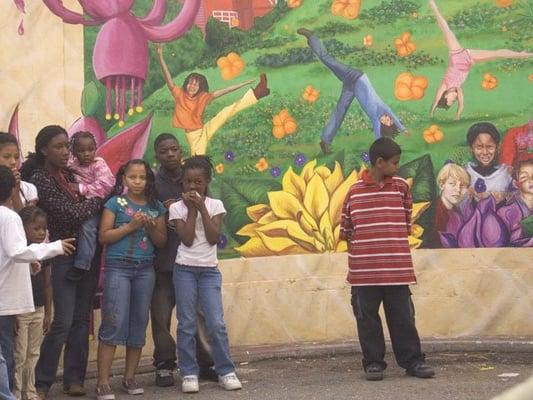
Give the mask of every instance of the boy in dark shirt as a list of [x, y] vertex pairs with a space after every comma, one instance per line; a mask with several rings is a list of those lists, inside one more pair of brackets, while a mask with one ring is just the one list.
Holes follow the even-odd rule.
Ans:
[[[167, 224], [167, 243], [165, 247], [157, 250], [155, 262], [156, 278], [151, 307], [151, 322], [154, 345], [154, 365], [156, 369], [156, 385], [162, 387], [174, 385], [173, 371], [176, 366], [176, 343], [170, 331], [172, 312], [176, 304], [172, 277], [179, 240], [172, 224]], [[181, 150], [178, 140], [172, 135], [168, 133], [161, 133], [154, 142], [155, 155], [160, 167], [155, 176], [156, 198], [163, 203], [167, 209], [175, 202], [181, 198], [182, 191], [181, 174]], [[217, 376], [210, 367], [213, 363], [209, 353], [205, 324], [203, 316], [200, 312], [197, 342], [198, 361], [200, 365], [200, 377], [217, 380]]]

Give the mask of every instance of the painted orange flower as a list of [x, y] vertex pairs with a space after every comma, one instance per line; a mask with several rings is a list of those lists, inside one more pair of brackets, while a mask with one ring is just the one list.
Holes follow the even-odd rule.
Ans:
[[483, 75], [483, 80], [481, 85], [483, 89], [488, 90], [492, 90], [496, 88], [498, 84], [497, 78], [492, 74], [491, 73], [487, 73]]
[[416, 76], [409, 72], [405, 72], [398, 75], [395, 81], [395, 95], [397, 99], [402, 101], [415, 100], [419, 100], [423, 98], [426, 90], [428, 86], [428, 79], [424, 76]]
[[532, 82], [533, 82], [533, 74], [531, 74], [528, 76], [528, 80]]
[[443, 132], [440, 129], [437, 125], [431, 125], [430, 127], [423, 132], [423, 137], [426, 142], [426, 143], [431, 144], [439, 142], [443, 140], [444, 136]]
[[240, 24], [240, 22], [238, 18], [232, 18], [230, 22], [232, 28], [233, 27], [238, 27]]
[[319, 90], [314, 88], [312, 85], [308, 85], [305, 89], [302, 95], [302, 98], [306, 101], [310, 103], [314, 103], [319, 97], [320, 92]]
[[350, 20], [354, 19], [358, 17], [361, 6], [361, 0], [333, 0], [331, 7], [331, 13], [336, 16], [340, 16]]
[[496, 0], [495, 2], [497, 7], [504, 8], [509, 7], [513, 5], [513, 0]]
[[269, 165], [267, 160], [263, 157], [259, 159], [255, 166], [258, 171], [261, 172], [262, 172], [268, 169]]
[[363, 39], [363, 45], [366, 47], [371, 47], [373, 44], [373, 36], [371, 35], [365, 35]]
[[217, 60], [217, 64], [220, 70], [221, 76], [224, 80], [230, 80], [235, 78], [240, 75], [244, 68], [245, 64], [244, 60], [235, 52], [231, 52], [226, 56], [221, 57]]
[[222, 174], [224, 171], [224, 164], [220, 163], [216, 165], [215, 170], [218, 174]]
[[415, 43], [411, 39], [411, 34], [408, 32], [404, 32], [400, 37], [396, 38], [394, 42], [397, 52], [400, 57], [405, 57], [413, 53], [416, 49]]
[[280, 113], [274, 116], [272, 122], [273, 120], [273, 128], [272, 133], [275, 138], [280, 139], [288, 135], [295, 133], [297, 129], [297, 124], [293, 117], [289, 113], [287, 109], [282, 109]]
[[297, 8], [301, 6], [303, 2], [303, 0], [287, 0], [287, 4], [289, 8], [293, 8], [291, 9]]

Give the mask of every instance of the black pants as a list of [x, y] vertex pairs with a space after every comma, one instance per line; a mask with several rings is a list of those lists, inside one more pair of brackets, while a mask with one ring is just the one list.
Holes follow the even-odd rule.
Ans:
[[363, 369], [372, 363], [381, 364], [385, 369], [387, 365], [384, 361], [385, 351], [385, 344], [382, 323], [378, 313], [381, 303], [383, 303], [387, 323], [396, 360], [399, 366], [408, 369], [418, 362], [424, 360], [424, 355], [421, 351], [420, 340], [416, 329], [414, 315], [414, 306], [411, 299], [411, 293], [408, 285], [398, 286], [368, 286], [352, 287], [352, 293], [351, 303], [356, 319], [359, 339], [363, 354]]
[[[156, 271], [156, 279], [151, 306], [151, 324], [154, 343], [154, 366], [158, 368], [169, 369], [174, 369], [176, 366], [176, 343], [170, 331], [171, 320], [173, 310], [176, 304], [173, 280], [173, 272]], [[203, 314], [199, 311], [198, 320], [198, 332], [196, 340], [197, 346], [197, 358], [201, 369], [213, 365], [213, 363], [210, 353], [207, 331]]]

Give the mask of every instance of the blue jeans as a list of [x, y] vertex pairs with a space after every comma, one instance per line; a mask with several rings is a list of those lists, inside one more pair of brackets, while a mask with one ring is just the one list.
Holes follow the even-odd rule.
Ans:
[[14, 353], [14, 342], [16, 318], [13, 314], [8, 316], [0, 316], [0, 346], [2, 349], [4, 361], [5, 365], [7, 369], [7, 373], [9, 388], [13, 389], [14, 375], [15, 370]]
[[16, 400], [16, 398], [10, 391], [8, 375], [6, 361], [2, 354], [2, 347], [0, 343], [0, 400]]
[[99, 264], [99, 258], [98, 253], [89, 272], [79, 281], [75, 282], [65, 279], [65, 274], [73, 266], [74, 258], [70, 256], [59, 256], [53, 260], [51, 270], [51, 277], [53, 292], [54, 315], [50, 330], [43, 341], [39, 360], [36, 367], [36, 388], [47, 392], [55, 381], [60, 356], [64, 346], [63, 364], [64, 368], [63, 384], [66, 389], [73, 384], [83, 384], [85, 379], [88, 358], [89, 342], [89, 323], [98, 280]]
[[311, 36], [308, 41], [308, 43], [311, 49], [324, 65], [326, 65], [343, 84], [341, 93], [335, 109], [322, 133], [321, 140], [326, 143], [331, 144], [338, 130], [342, 124], [346, 114], [355, 96], [355, 83], [364, 73], [359, 69], [350, 67], [339, 62], [326, 51], [317, 37]]
[[228, 338], [223, 316], [223, 310], [221, 290], [222, 279], [219, 269], [215, 267], [196, 267], [176, 265], [173, 276], [176, 296], [176, 306], [178, 323], [177, 336], [178, 360], [181, 376], [199, 375], [199, 368], [196, 356], [197, 310], [198, 303], [204, 312], [207, 330], [212, 350], [211, 354], [214, 361], [216, 373], [221, 376], [234, 372], [235, 368], [230, 356]]
[[100, 217], [96, 215], [83, 223], [79, 232], [79, 236], [77, 242], [77, 250], [74, 259], [74, 267], [77, 268], [88, 271], [91, 267], [96, 249], [97, 238], [97, 234]]
[[145, 343], [146, 331], [149, 318], [149, 312], [155, 280], [155, 271], [153, 265], [153, 260], [138, 262], [123, 260], [106, 260], [102, 309], [102, 321], [99, 332], [99, 340], [110, 345], [124, 345], [130, 347], [143, 347]]

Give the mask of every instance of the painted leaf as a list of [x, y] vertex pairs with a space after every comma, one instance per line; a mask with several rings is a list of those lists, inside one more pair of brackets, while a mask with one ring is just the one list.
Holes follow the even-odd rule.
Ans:
[[91, 80], [84, 88], [82, 93], [81, 104], [81, 111], [84, 116], [93, 116], [95, 115], [99, 105], [99, 93], [98, 88], [95, 82]]

